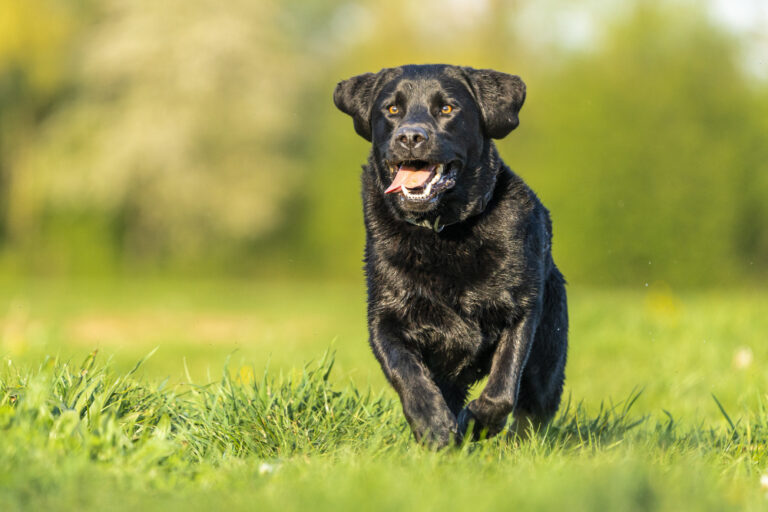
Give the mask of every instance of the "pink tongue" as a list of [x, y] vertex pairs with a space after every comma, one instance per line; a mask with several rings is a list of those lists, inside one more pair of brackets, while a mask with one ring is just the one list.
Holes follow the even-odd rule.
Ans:
[[404, 186], [409, 189], [423, 187], [431, 177], [433, 172], [432, 168], [422, 169], [407, 168], [401, 165], [392, 183], [385, 191], [387, 194], [399, 191]]

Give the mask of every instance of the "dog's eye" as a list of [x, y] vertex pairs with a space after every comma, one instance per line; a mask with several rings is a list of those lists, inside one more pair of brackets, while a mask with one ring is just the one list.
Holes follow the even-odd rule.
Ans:
[[389, 113], [394, 115], [399, 113], [399, 109], [396, 105], [392, 105], [387, 108], [387, 109]]
[[443, 105], [441, 109], [441, 113], [444, 114], [449, 114], [453, 111], [453, 107], [449, 105]]

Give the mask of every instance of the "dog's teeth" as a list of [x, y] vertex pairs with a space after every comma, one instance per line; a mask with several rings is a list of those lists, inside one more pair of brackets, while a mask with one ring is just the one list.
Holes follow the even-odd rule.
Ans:
[[434, 177], [431, 179], [429, 184], [430, 186], [438, 182], [442, 177], [442, 163], [437, 169]]

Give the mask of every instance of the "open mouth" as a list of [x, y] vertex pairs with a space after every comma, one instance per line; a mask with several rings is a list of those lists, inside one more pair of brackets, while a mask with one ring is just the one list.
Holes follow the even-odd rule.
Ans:
[[405, 199], [414, 202], [428, 202], [434, 200], [440, 194], [451, 188], [455, 185], [456, 175], [455, 165], [451, 163], [432, 163], [425, 161], [415, 160], [389, 164], [390, 171], [393, 176], [393, 180], [390, 186], [384, 192], [388, 194], [400, 192]]

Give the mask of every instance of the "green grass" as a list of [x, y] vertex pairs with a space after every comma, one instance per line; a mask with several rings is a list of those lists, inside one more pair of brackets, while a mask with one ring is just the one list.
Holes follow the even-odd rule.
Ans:
[[[0, 510], [240, 510], [412, 510], [493, 509], [554, 510], [768, 510], [768, 499], [758, 480], [768, 469], [768, 351], [768, 293], [758, 291], [677, 293], [661, 285], [621, 291], [570, 290], [572, 337], [565, 403], [550, 429], [527, 440], [499, 438], [437, 453], [414, 444], [394, 393], [386, 386], [366, 345], [362, 286], [342, 283], [40, 282], [0, 283], [0, 421]], [[321, 356], [331, 344], [336, 355]]]

